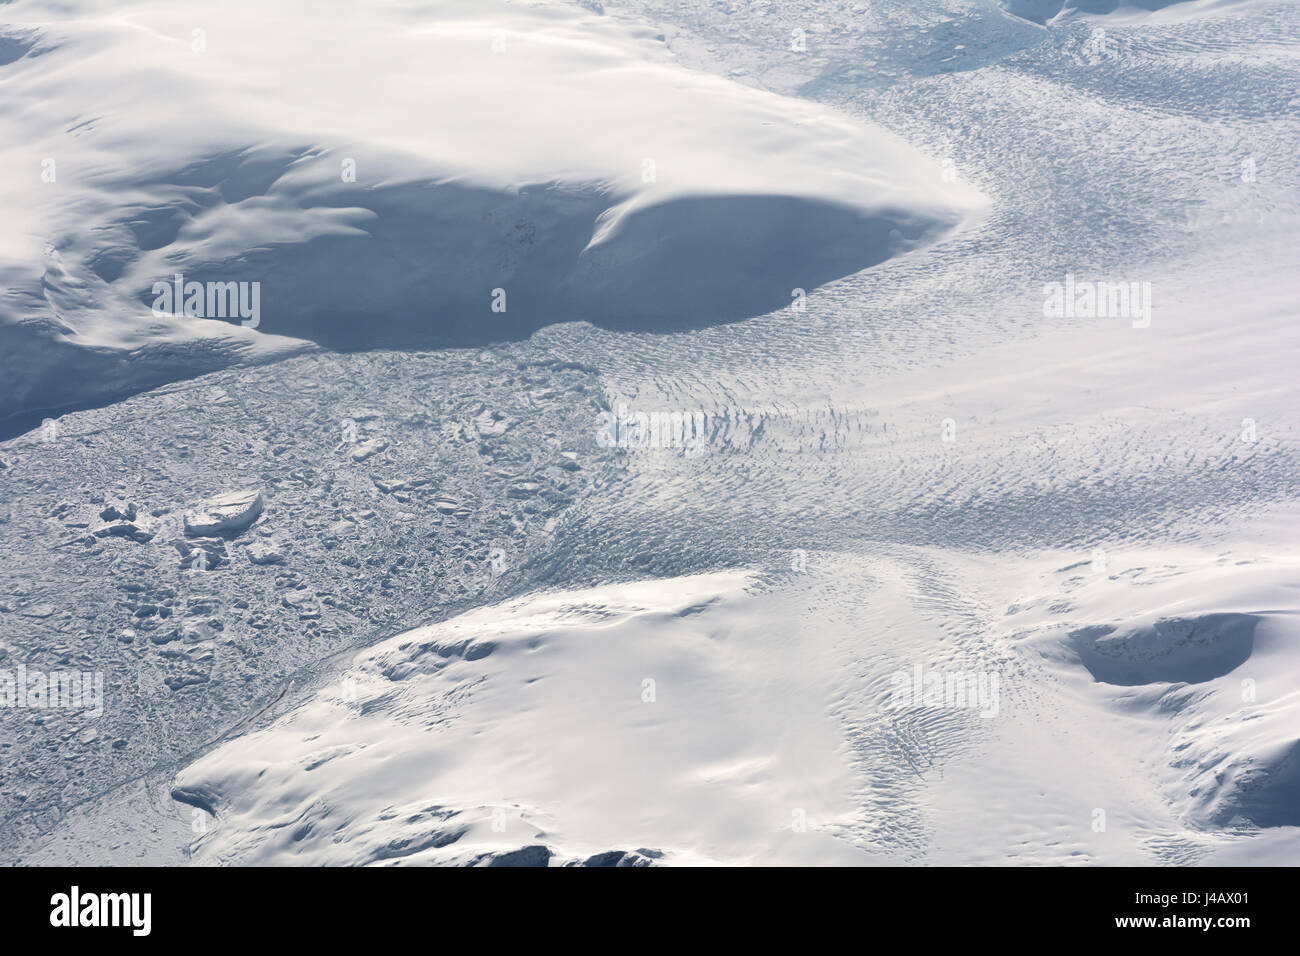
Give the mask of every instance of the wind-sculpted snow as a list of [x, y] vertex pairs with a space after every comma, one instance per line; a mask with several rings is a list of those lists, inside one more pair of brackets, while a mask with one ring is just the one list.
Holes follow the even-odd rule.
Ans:
[[1220, 12], [1236, 4], [1249, 2], [1253, 0], [999, 0], [1002, 6], [1015, 15], [1041, 23], [1058, 16], [1074, 14], [1095, 15], [1116, 15], [1127, 19], [1139, 18], [1144, 15], [1164, 11], [1176, 17], [1186, 17], [1209, 13]]
[[1175, 805], [1201, 828], [1248, 834], [1255, 828], [1300, 826], [1300, 775], [1296, 756], [1300, 730], [1295, 703], [1300, 656], [1295, 606], [1298, 565], [1293, 561], [1248, 560], [1230, 554], [1212, 558], [1187, 551], [1136, 551], [1115, 556], [1099, 568], [1095, 562], [1055, 569], [1046, 591], [1022, 598], [1008, 611], [1007, 624], [1019, 640], [1038, 649], [1064, 682], [1080, 685], [1079, 663], [1096, 683], [1075, 696], [1076, 707], [1100, 715], [1119, 708], [1168, 732], [1168, 742], [1154, 773]]
[[[168, 13], [149, 3], [125, 3], [101, 18], [78, 6], [27, 0], [14, 8], [5, 42], [3, 133], [5, 236], [0, 245], [0, 339], [5, 357], [2, 413], [88, 401], [296, 348], [294, 339], [339, 349], [464, 346], [520, 338], [549, 323], [580, 319], [620, 328], [696, 327], [765, 313], [790, 303], [794, 288], [808, 289], [934, 241], [960, 225], [982, 202], [970, 186], [945, 183], [931, 162], [885, 131], [822, 108], [679, 68], [647, 29], [622, 26], [558, 1], [529, 7], [484, 0], [340, 7], [305, 1], [275, 6], [244, 0]], [[227, 282], [259, 295], [236, 310], [224, 297]], [[191, 302], [184, 283], [199, 283], [207, 294]], [[160, 303], [177, 274], [179, 294]]]
[[[400, 635], [367, 650], [273, 725], [225, 744], [178, 773], [171, 794], [209, 821], [193, 848], [195, 862], [233, 864], [484, 864], [530, 850], [530, 865], [572, 865], [621, 847], [653, 850], [652, 863], [942, 862], [990, 863], [1007, 857], [1042, 863], [1197, 859], [1265, 828], [1296, 826], [1295, 605], [1278, 606], [1297, 565], [1177, 552], [1124, 552], [1107, 566], [1016, 561], [992, 576], [979, 560], [877, 546], [857, 555], [809, 553], [804, 571], [776, 568], [535, 595]], [[1038, 832], [1068, 834], [1071, 818], [1111, 807], [1115, 838], [1027, 844], [1005, 812], [1039, 779], [1055, 784], [1035, 797]], [[982, 832], [979, 841], [935, 839], [949, 824], [944, 810]], [[957, 680], [966, 697], [929, 696], [936, 674], [942, 688]], [[1076, 737], [1064, 761], [1055, 742], [1063, 733]], [[1122, 733], [1125, 720], [1141, 722], [1143, 734]]]
[[207, 836], [194, 847], [196, 862], [288, 864], [488, 863], [535, 846], [532, 863], [580, 863], [617, 849], [637, 848], [645, 860], [684, 863], [868, 858], [824, 835], [789, 833], [790, 809], [772, 799], [784, 790], [789, 805], [821, 817], [848, 770], [831, 751], [811, 758], [800, 739], [831, 733], [835, 722], [810, 697], [791, 697], [785, 707], [774, 706], [764, 690], [774, 683], [791, 685], [811, 674], [771, 642], [763, 655], [736, 634], [752, 627], [768, 602], [747, 595], [748, 574], [724, 573], [531, 597], [400, 635], [360, 653], [338, 678], [270, 727], [219, 748], [178, 774], [173, 795], [213, 816]]

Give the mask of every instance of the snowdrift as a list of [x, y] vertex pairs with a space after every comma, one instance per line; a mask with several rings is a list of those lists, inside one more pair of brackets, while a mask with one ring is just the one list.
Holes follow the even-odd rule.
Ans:
[[[336, 349], [472, 346], [524, 336], [548, 323], [580, 318], [619, 329], [683, 328], [743, 318], [789, 305], [793, 294], [931, 242], [960, 225], [983, 201], [972, 188], [944, 182], [938, 167], [896, 138], [818, 107], [679, 68], [660, 40], [643, 30], [561, 3], [521, 6], [483, 0], [354, 6], [293, 0], [272, 10], [251, 0], [187, 6], [176, 13], [147, 3], [98, 6], [25, 0], [5, 9], [10, 26], [0, 28], [0, 163], [8, 172], [0, 195], [7, 228], [0, 242], [0, 352], [4, 357], [0, 415], [97, 400], [244, 360], [263, 359], [314, 343]], [[257, 316], [212, 308], [211, 291], [231, 283], [258, 291]], [[197, 282], [210, 304], [160, 303], [160, 288]]]
[[1056, 17], [1076, 14], [1093, 15], [1117, 15], [1126, 19], [1142, 18], [1154, 13], [1164, 13], [1177, 18], [1185, 18], [1222, 10], [1247, 1], [1245, 0], [1001, 0], [1002, 6], [1015, 15], [1041, 24]]
[[1178, 813], [1196, 828], [1250, 829], [1300, 825], [1300, 723], [1295, 706], [1300, 665], [1296, 639], [1296, 565], [1293, 559], [1244, 560], [1180, 551], [1145, 550], [1111, 558], [1112, 567], [1102, 573], [1086, 565], [1064, 568], [1054, 574], [1055, 595], [1022, 601], [1008, 620], [1028, 646], [1039, 650], [1061, 679], [1074, 686], [1078, 701], [1100, 712], [1128, 714], [1130, 720], [1150, 725], [1151, 739], [1168, 738], [1152, 769]]
[[679, 863], [765, 861], [861, 863], [873, 857], [800, 820], [825, 822], [848, 810], [848, 769], [836, 745], [835, 723], [818, 696], [792, 694], [808, 664], [784, 633], [756, 634], [771, 610], [747, 591], [751, 577], [739, 571], [530, 596], [396, 636], [358, 655], [341, 674], [268, 728], [232, 740], [179, 773], [172, 796], [215, 818], [193, 850], [199, 863], [346, 865], [409, 863], [565, 865], [636, 852], [637, 859]]

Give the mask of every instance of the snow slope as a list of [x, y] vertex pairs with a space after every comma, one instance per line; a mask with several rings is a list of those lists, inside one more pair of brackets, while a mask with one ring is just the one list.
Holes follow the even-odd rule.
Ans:
[[[146, 2], [99, 6], [26, 0], [6, 8], [0, 106], [5, 233], [0, 242], [0, 336], [5, 360], [0, 414], [99, 399], [247, 359], [286, 353], [308, 341], [335, 348], [465, 346], [517, 338], [544, 324], [580, 317], [615, 327], [686, 327], [744, 318], [788, 304], [795, 288], [809, 289], [927, 243], [953, 230], [982, 204], [975, 189], [942, 181], [938, 168], [894, 136], [833, 111], [679, 68], [652, 34], [559, 2], [529, 5], [479, 0], [372, 4], [223, 2], [172, 9]], [[155, 286], [179, 273], [189, 281], [261, 283], [258, 321], [154, 315]]]
[[[325, 865], [576, 863], [625, 854], [669, 864], [1100, 863], [1188, 862], [1297, 825], [1298, 561], [1141, 550], [1114, 554], [1100, 567], [1059, 554], [1018, 561], [993, 576], [977, 561], [904, 548], [865, 555], [815, 553], [806, 572], [723, 573], [528, 597], [399, 635], [366, 651], [268, 728], [231, 740], [177, 774], [171, 795], [209, 816], [191, 851], [198, 864]], [[970, 708], [947, 699], [897, 698], [914, 674], [981, 675], [987, 693]], [[960, 604], [976, 596], [996, 610], [982, 630], [962, 622]], [[964, 598], [927, 606], [912, 595], [941, 583]]]
[[1074, 15], [1110, 15], [1115, 20], [1127, 20], [1148, 19], [1158, 17], [1166, 23], [1175, 18], [1187, 18], [1209, 13], [1222, 12], [1227, 8], [1251, 0], [1000, 0], [1002, 6], [1015, 15], [1040, 23], [1059, 17], [1065, 18]]
[[1178, 550], [1128, 552], [1108, 557], [1103, 568], [1090, 563], [1051, 570], [1045, 592], [1025, 598], [1007, 613], [1018, 640], [1036, 648], [1081, 706], [1162, 727], [1169, 736], [1155, 763], [1167, 765], [1161, 775], [1175, 812], [1205, 831], [1300, 826], [1300, 691], [1296, 690], [1300, 662], [1300, 569], [1293, 554], [1251, 559], [1231, 552], [1218, 555]]

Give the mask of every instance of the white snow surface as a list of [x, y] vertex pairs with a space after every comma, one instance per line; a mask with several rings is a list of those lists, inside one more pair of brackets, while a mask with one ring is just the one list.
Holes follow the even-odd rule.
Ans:
[[754, 642], [768, 605], [746, 597], [747, 574], [730, 572], [542, 595], [479, 611], [395, 637], [359, 655], [341, 676], [280, 722], [210, 753], [177, 776], [177, 790], [200, 795], [218, 811], [210, 836], [197, 851], [196, 862], [271, 864], [466, 863], [525, 845], [547, 845], [561, 862], [615, 850], [653, 849], [676, 863], [769, 861], [852, 862], [860, 855], [828, 834], [793, 833], [789, 825], [796, 808], [823, 822], [850, 815], [848, 769], [836, 753], [834, 722], [821, 705], [818, 665], [775, 628]]
[[[1282, 862], [1295, 827], [1300, 753], [1297, 558], [1247, 558], [1175, 549], [1122, 552], [1101, 572], [1067, 554], [1042, 555], [990, 575], [977, 559], [905, 551], [864, 559], [816, 554], [817, 571], [778, 576], [731, 572], [539, 595], [403, 634], [362, 653], [335, 678], [269, 727], [225, 744], [179, 773], [173, 792], [216, 817], [193, 851], [198, 864], [313, 865], [476, 864], [525, 847], [547, 846], [553, 866], [648, 847], [669, 864], [1122, 863], [1212, 861], [1268, 831], [1254, 862]], [[997, 674], [997, 693], [976, 709], [952, 709], [940, 701], [896, 700], [897, 675], [924, 672]], [[996, 623], [978, 638], [953, 646], [942, 635], [967, 612], [954, 604], [932, 609], [922, 597], [939, 580], [968, 600], [997, 607]]]
[[[0, 414], [95, 400], [243, 360], [282, 354], [307, 341], [342, 347], [466, 345], [518, 337], [545, 323], [580, 317], [650, 329], [658, 323], [739, 319], [787, 305], [796, 286], [811, 288], [930, 242], [956, 228], [984, 204], [977, 189], [941, 180], [934, 162], [878, 127], [828, 108], [680, 68], [648, 28], [602, 17], [571, 4], [460, 0], [414, 3], [227, 0], [183, 5], [24, 1], [7, 8], [1, 36], [13, 60], [0, 67], [0, 205], [7, 223], [0, 241], [0, 340], [6, 353]], [[229, 318], [152, 315], [153, 286], [179, 273], [194, 282], [260, 282], [261, 308], [255, 330]], [[492, 310], [496, 288], [506, 293], [506, 312]]]
[[999, 0], [1000, 4], [1013, 14], [1037, 22], [1052, 20], [1063, 21], [1075, 16], [1101, 18], [1111, 22], [1159, 21], [1166, 22], [1228, 11], [1236, 5], [1253, 2], [1255, 0]]

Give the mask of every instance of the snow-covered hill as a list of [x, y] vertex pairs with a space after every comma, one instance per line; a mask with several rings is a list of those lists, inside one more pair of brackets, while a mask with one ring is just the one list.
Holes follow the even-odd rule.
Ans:
[[[755, 90], [675, 65], [655, 34], [561, 3], [526, 5], [487, 0], [352, 5], [244, 0], [170, 8], [147, 2], [100, 5], [25, 0], [8, 10], [0, 128], [6, 232], [0, 242], [0, 339], [4, 356], [0, 416], [119, 395], [227, 365], [287, 353], [307, 342], [345, 349], [461, 346], [516, 339], [545, 324], [580, 318], [620, 328], [690, 327], [743, 318], [790, 304], [793, 295], [933, 241], [960, 225], [982, 202], [969, 185], [943, 182], [938, 166], [880, 128], [820, 106]], [[204, 294], [190, 301], [189, 283], [257, 283], [258, 301], [240, 311]]]

